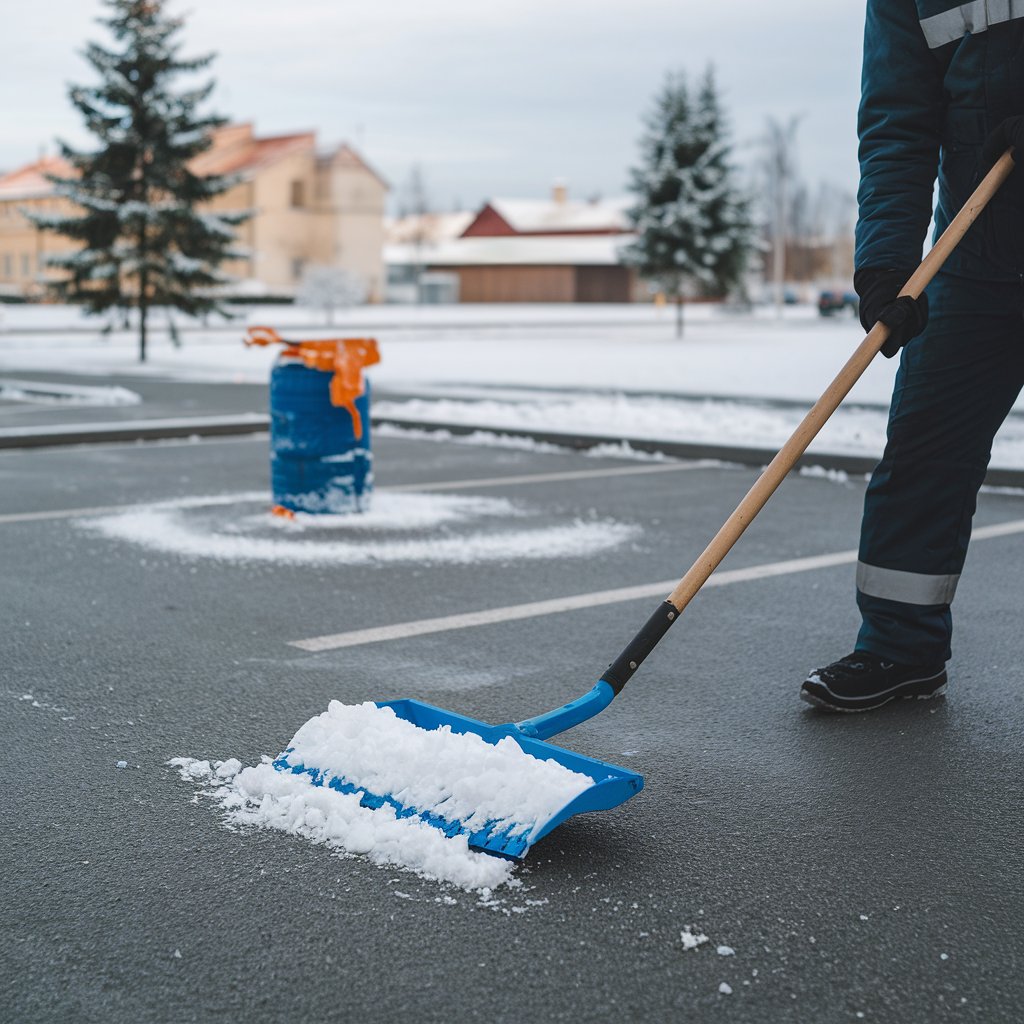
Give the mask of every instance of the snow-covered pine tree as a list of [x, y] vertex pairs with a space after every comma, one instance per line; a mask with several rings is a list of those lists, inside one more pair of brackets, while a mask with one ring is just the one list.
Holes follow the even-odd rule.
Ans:
[[639, 238], [625, 250], [625, 258], [644, 278], [655, 282], [677, 305], [677, 335], [682, 335], [682, 310], [687, 291], [703, 296], [725, 295], [739, 283], [754, 237], [748, 209], [749, 201], [735, 184], [725, 123], [712, 71], [709, 67], [693, 97], [684, 74], [670, 74], [656, 99], [641, 140], [640, 166], [631, 170], [631, 190], [637, 199], [629, 214]]
[[79, 209], [68, 215], [33, 215], [38, 226], [82, 243], [79, 251], [50, 257], [49, 264], [68, 273], [51, 286], [61, 300], [83, 303], [92, 313], [137, 311], [140, 362], [146, 360], [148, 316], [155, 306], [197, 315], [223, 311], [212, 290], [229, 280], [218, 268], [224, 260], [237, 256], [234, 228], [250, 215], [246, 212], [202, 212], [197, 208], [225, 192], [235, 181], [227, 176], [199, 176], [190, 169], [191, 160], [210, 147], [212, 130], [226, 122], [224, 118], [198, 111], [214, 87], [213, 80], [191, 87], [175, 88], [178, 78], [206, 69], [215, 55], [184, 59], [177, 39], [183, 21], [164, 12], [164, 0], [103, 0], [110, 12], [98, 21], [113, 34], [115, 49], [89, 42], [83, 54], [101, 78], [97, 85], [69, 87], [69, 97], [100, 144], [93, 152], [77, 151], [61, 142], [60, 149], [75, 170], [71, 176], [52, 178], [57, 194], [70, 200]]

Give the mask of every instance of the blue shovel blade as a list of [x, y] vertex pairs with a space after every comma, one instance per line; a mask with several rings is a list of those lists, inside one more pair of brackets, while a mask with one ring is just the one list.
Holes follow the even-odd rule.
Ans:
[[326, 785], [340, 792], [359, 795], [361, 805], [374, 809], [390, 804], [399, 818], [415, 816], [449, 836], [465, 833], [470, 847], [511, 858], [524, 858], [530, 846], [571, 816], [588, 811], [609, 809], [622, 803], [643, 789], [643, 776], [624, 768], [574, 753], [547, 742], [524, 735], [512, 724], [493, 726], [411, 698], [378, 703], [377, 707], [390, 707], [397, 717], [429, 732], [446, 725], [455, 733], [474, 733], [492, 745], [510, 736], [527, 754], [542, 760], [553, 760], [570, 770], [592, 778], [593, 785], [573, 799], [534, 831], [498, 830], [493, 824], [471, 832], [458, 820], [452, 820], [402, 804], [389, 794], [372, 794], [336, 776], [328, 776], [316, 767], [297, 763], [290, 759], [291, 748], [283, 752], [273, 763], [276, 769], [297, 774], [308, 774], [315, 785]]

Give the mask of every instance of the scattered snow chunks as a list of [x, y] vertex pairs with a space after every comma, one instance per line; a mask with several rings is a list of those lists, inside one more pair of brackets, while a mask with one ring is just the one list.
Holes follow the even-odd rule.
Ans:
[[803, 477], [824, 479], [836, 484], [845, 484], [849, 483], [849, 476], [847, 472], [839, 469], [833, 469], [818, 465], [804, 466], [799, 469], [799, 475]]
[[200, 760], [189, 758], [175, 758], [167, 763], [179, 769], [180, 776], [187, 781], [202, 781], [208, 779], [213, 772], [209, 760]]
[[[415, 817], [399, 819], [388, 805], [374, 811], [360, 805], [359, 797], [314, 784], [308, 775], [277, 771], [267, 757], [258, 765], [245, 767], [229, 779], [217, 778], [217, 770], [209, 761], [180, 757], [168, 761], [185, 781], [204, 787], [203, 792], [219, 804], [227, 827], [250, 826], [289, 833], [326, 846], [345, 855], [364, 856], [380, 866], [388, 865], [470, 890], [492, 891], [502, 885], [514, 885], [514, 862], [471, 850], [464, 834], [446, 838], [443, 833]], [[213, 764], [222, 767], [233, 763], [235, 759]]]
[[718, 990], [720, 994], [727, 995], [731, 995], [733, 991], [732, 987], [728, 983], [724, 981], [720, 983]]
[[391, 796], [404, 806], [454, 822], [470, 833], [490, 825], [496, 833], [525, 834], [530, 841], [549, 819], [594, 783], [591, 777], [570, 770], [552, 760], [542, 760], [527, 753], [509, 736], [492, 745], [474, 733], [455, 733], [447, 726], [428, 731], [398, 717], [391, 708], [380, 708], [371, 702], [349, 706], [333, 700], [326, 711], [299, 728], [287, 750], [288, 763], [314, 769], [378, 796]]
[[128, 766], [128, 762], [125, 760], [118, 760], [116, 766], [119, 769], [126, 769]]
[[717, 954], [724, 957], [735, 955], [735, 951], [733, 948], [726, 945], [719, 945], [716, 950]]
[[688, 925], [681, 931], [681, 939], [684, 951], [692, 950], [705, 943], [708, 942], [708, 937], [702, 933], [693, 934], [692, 926]]
[[219, 763], [214, 772], [215, 776], [220, 779], [231, 779], [241, 770], [242, 766], [240, 761], [234, 757]]

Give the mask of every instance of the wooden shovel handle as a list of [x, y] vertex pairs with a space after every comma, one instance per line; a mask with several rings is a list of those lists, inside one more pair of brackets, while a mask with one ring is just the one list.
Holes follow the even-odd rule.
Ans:
[[[667, 601], [681, 612], [700, 589], [763, 507], [849, 392], [888, 338], [889, 327], [878, 321], [832, 382], [669, 596]], [[1012, 150], [1007, 150], [994, 165], [915, 271], [899, 294], [918, 298], [1013, 169]]]

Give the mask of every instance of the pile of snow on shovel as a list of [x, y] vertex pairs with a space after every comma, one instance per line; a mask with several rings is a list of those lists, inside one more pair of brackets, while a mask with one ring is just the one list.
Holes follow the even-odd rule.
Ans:
[[[404, 806], [462, 822], [468, 833], [492, 822], [498, 830], [533, 835], [557, 812], [591, 785], [593, 780], [552, 761], [528, 756], [511, 737], [492, 745], [474, 734], [456, 734], [446, 727], [428, 732], [369, 702], [350, 706], [333, 700], [327, 711], [304, 723], [288, 746], [290, 763], [316, 767], [327, 782], [333, 776], [376, 795], [391, 795]], [[271, 757], [245, 768], [237, 758], [215, 761], [178, 757], [169, 762], [185, 780], [198, 785], [223, 809], [226, 824], [276, 829], [325, 844], [341, 854], [366, 856], [378, 864], [398, 867], [469, 890], [493, 889], [512, 880], [513, 862], [472, 850], [463, 832], [451, 838], [416, 816], [400, 818], [388, 803], [375, 811], [360, 805], [360, 796], [315, 784], [309, 774], [275, 770]]]

